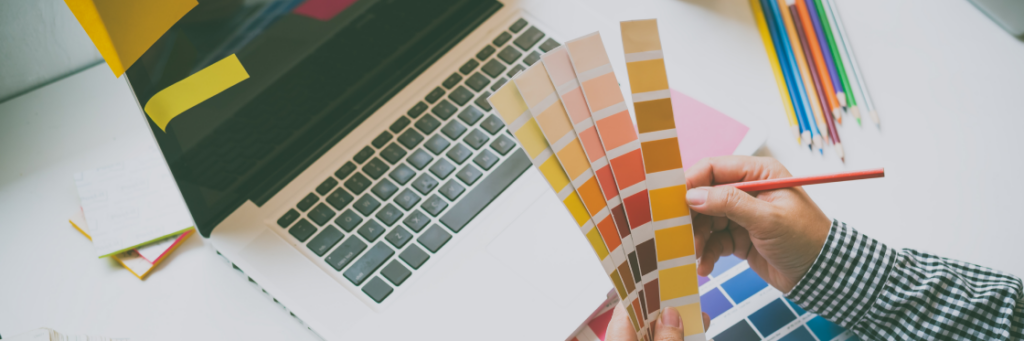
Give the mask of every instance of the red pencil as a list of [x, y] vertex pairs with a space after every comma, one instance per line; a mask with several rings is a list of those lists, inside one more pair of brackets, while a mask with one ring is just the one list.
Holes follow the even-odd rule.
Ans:
[[725, 184], [718, 185], [714, 187], [730, 186], [735, 187], [746, 192], [762, 191], [808, 185], [874, 178], [879, 178], [884, 177], [884, 168], [849, 172], [803, 177], [782, 178]]

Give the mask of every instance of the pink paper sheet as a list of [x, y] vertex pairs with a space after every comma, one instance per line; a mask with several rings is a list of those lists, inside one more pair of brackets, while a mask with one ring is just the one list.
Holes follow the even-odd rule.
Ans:
[[306, 16], [323, 21], [328, 21], [357, 1], [358, 0], [307, 0], [293, 10], [294, 13]]
[[671, 90], [671, 97], [684, 169], [687, 169], [703, 158], [717, 156], [732, 155], [749, 130], [748, 127], [726, 115], [676, 90]]

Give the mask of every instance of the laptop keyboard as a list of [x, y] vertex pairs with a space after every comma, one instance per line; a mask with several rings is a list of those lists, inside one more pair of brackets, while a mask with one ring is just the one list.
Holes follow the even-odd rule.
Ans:
[[494, 114], [486, 98], [513, 76], [539, 60], [540, 55], [560, 45], [521, 18], [450, 75], [441, 80], [440, 84], [356, 154], [330, 177], [324, 180], [276, 222], [292, 236], [377, 303], [381, 303], [456, 236], [468, 223], [531, 165], [530, 160], [505, 129], [504, 122]]

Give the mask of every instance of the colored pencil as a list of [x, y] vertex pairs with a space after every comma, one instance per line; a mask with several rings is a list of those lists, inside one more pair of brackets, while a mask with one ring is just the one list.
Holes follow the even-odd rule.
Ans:
[[780, 3], [780, 10], [802, 80], [807, 93], [807, 98], [810, 104], [813, 115], [808, 115], [808, 121], [811, 125], [812, 139], [816, 138], [814, 142], [820, 153], [823, 153], [822, 143], [823, 136], [827, 129], [822, 110], [823, 106], [820, 102], [816, 91], [814, 83], [810, 75], [810, 71], [805, 53], [800, 45], [800, 40], [791, 13], [791, 6], [786, 5], [785, 0], [778, 0]]
[[860, 103], [864, 105], [870, 116], [876, 125], [880, 127], [880, 121], [875, 107], [868, 92], [864, 81], [862, 72], [857, 61], [840, 15], [835, 0], [826, 0], [827, 6], [836, 22], [837, 38], [845, 53], [849, 60], [849, 65], [853, 74], [852, 78], [856, 83], [855, 88], [861, 96]]
[[884, 168], [874, 169], [812, 176], [784, 178], [753, 181], [716, 185], [715, 187], [721, 187], [730, 186], [748, 192], [762, 191], [818, 184], [867, 179], [884, 177]]
[[826, 115], [830, 114], [837, 118], [840, 114], [840, 105], [836, 97], [836, 93], [832, 83], [828, 68], [823, 56], [820, 44], [807, 8], [806, 3], [802, 0], [797, 0], [793, 6], [796, 10], [793, 15], [797, 20], [799, 31], [803, 33], [806, 39], [805, 51], [808, 53], [808, 62], [812, 68], [817, 72], [821, 89], [818, 91], [824, 91], [823, 96], [827, 101], [827, 105], [822, 105]]
[[835, 59], [830, 48], [824, 27], [823, 17], [819, 15], [818, 10], [813, 0], [804, 0], [809, 13], [810, 19], [817, 38], [819, 47], [829, 72], [829, 75], [840, 107], [845, 107], [845, 95], [843, 85], [839, 76]]
[[[845, 66], [846, 64], [843, 59], [836, 42], [835, 33], [832, 28], [835, 24], [834, 19], [825, 9], [822, 0], [814, 0], [816, 11], [822, 21], [822, 25], [835, 66], [839, 75], [840, 83], [840, 87], [844, 92], [845, 101], [842, 106], [852, 109], [856, 107], [856, 103], [853, 91], [850, 86]], [[859, 111], [853, 110], [849, 110], [856, 120], [860, 127], [861, 121]]]
[[[818, 119], [824, 119], [829, 134], [829, 138], [832, 142], [838, 156], [845, 162], [845, 156], [837, 132], [833, 115], [826, 113]], [[810, 72], [815, 85], [821, 103], [823, 104], [827, 102], [826, 96], [827, 92], [824, 88], [826, 81], [821, 78], [822, 74], [816, 68], [811, 68]], [[803, 27], [801, 21], [796, 21], [795, 23], [802, 46], [806, 50], [810, 49], [809, 40], [805, 33], [805, 27]], [[797, 11], [796, 5], [790, 8], [795, 12]]]
[[800, 135], [800, 126], [794, 110], [793, 103], [790, 99], [790, 92], [780, 64], [780, 59], [774, 45], [772, 36], [767, 25], [765, 13], [760, 4], [759, 0], [749, 0], [758, 30], [765, 46], [769, 61], [773, 71], [790, 127], [798, 143], [801, 144]]
[[779, 7], [779, 3], [774, 0], [761, 0], [762, 7], [769, 25], [769, 30], [777, 44], [782, 49], [777, 50], [786, 80], [789, 86], [791, 97], [801, 129], [801, 142], [812, 149], [811, 131], [813, 123], [807, 120], [811, 108], [806, 96], [806, 92], [800, 79], [799, 71], [797, 67], [791, 45], [785, 34], [785, 29]]

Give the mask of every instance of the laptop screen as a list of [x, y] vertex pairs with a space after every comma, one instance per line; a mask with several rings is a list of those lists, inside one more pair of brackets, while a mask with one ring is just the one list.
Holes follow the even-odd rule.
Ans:
[[199, 4], [185, 15], [125, 72], [139, 103], [143, 106], [158, 92], [231, 55], [235, 55], [250, 77], [181, 113], [161, 129], [151, 118], [147, 118], [200, 232], [208, 237], [213, 227], [247, 199], [261, 205], [484, 20], [503, 6], [495, 0], [199, 0]]

